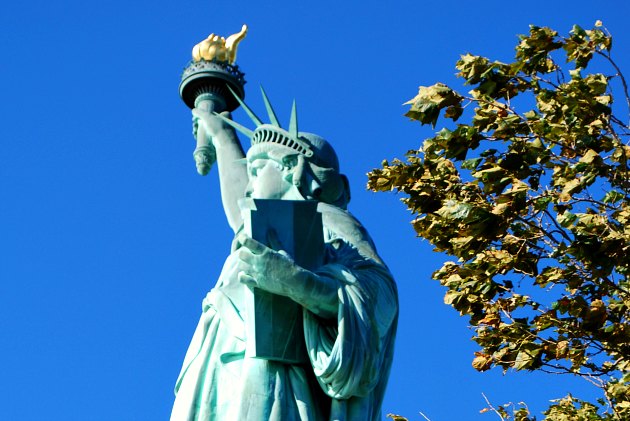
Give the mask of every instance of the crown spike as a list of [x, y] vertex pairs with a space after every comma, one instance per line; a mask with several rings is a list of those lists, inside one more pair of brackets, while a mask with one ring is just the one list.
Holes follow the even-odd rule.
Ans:
[[298, 126], [297, 115], [296, 104], [295, 99], [293, 102], [290, 120], [289, 127], [289, 133], [297, 139], [298, 137]]
[[218, 113], [214, 112], [214, 115], [220, 118], [225, 122], [243, 134], [251, 139], [253, 135], [253, 131], [249, 129]]
[[271, 123], [276, 126], [281, 128], [281, 126], [276, 114], [268, 98], [264, 89], [261, 84], [260, 88], [268, 115]]
[[255, 123], [257, 127], [263, 124], [262, 120], [259, 119], [256, 115], [242, 100], [234, 91], [228, 84], [227, 87], [241, 106], [246, 112], [250, 119]]

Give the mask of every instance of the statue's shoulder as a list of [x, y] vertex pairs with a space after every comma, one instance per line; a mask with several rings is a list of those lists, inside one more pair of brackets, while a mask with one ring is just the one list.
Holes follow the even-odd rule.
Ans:
[[322, 221], [325, 229], [330, 230], [335, 236], [344, 240], [357, 249], [362, 255], [371, 259], [377, 263], [384, 266], [384, 263], [378, 255], [375, 244], [367, 231], [357, 218], [348, 211], [332, 205], [323, 202], [318, 204], [318, 210], [322, 215]]

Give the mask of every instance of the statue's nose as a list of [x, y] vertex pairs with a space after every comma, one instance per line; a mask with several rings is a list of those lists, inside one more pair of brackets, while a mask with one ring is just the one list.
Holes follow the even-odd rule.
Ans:
[[305, 185], [304, 180], [306, 172], [305, 169], [305, 164], [303, 156], [299, 155], [297, 158], [297, 163], [294, 170], [292, 178], [293, 184], [299, 189]]
[[302, 155], [298, 156], [298, 161], [293, 174], [293, 183], [298, 189], [303, 197], [307, 199], [319, 199], [322, 193], [322, 187], [318, 180], [314, 177], [308, 169], [308, 165]]

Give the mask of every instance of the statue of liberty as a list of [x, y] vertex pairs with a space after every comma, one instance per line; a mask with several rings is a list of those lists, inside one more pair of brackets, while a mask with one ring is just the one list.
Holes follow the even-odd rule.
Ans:
[[[381, 405], [392, 361], [398, 311], [396, 286], [388, 269], [377, 254], [374, 244], [362, 225], [347, 210], [350, 194], [347, 179], [340, 172], [337, 156], [330, 144], [320, 136], [298, 131], [295, 104], [288, 129], [282, 128], [264, 91], [263, 97], [271, 123], [265, 124], [236, 96], [256, 125], [253, 131], [231, 120], [229, 113], [213, 113], [202, 107], [192, 109], [194, 136], [211, 139], [210, 147], [218, 168], [222, 201], [228, 223], [235, 233], [231, 254], [227, 258], [217, 283], [203, 300], [201, 317], [190, 344], [175, 388], [176, 396], [170, 420], [238, 421], [375, 421], [381, 419]], [[301, 267], [284, 249], [275, 232], [270, 231], [268, 243], [252, 239], [244, 229], [243, 201], [249, 198], [316, 202], [321, 217], [324, 241], [321, 262], [316, 268]], [[248, 320], [247, 295], [256, 289], [287, 298], [298, 305], [302, 314], [303, 340], [306, 354], [303, 362], [293, 362], [253, 357], [246, 352], [249, 337], [246, 325]], [[235, 128], [251, 139], [251, 147], [245, 152], [235, 132]]]

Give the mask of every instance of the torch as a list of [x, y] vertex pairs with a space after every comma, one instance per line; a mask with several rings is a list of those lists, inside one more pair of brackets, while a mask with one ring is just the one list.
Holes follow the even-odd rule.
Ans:
[[[192, 60], [183, 71], [179, 88], [180, 95], [185, 104], [191, 109], [196, 108], [211, 112], [234, 111], [240, 105], [235, 95], [242, 99], [244, 98], [244, 75], [234, 63], [238, 44], [245, 36], [247, 32], [247, 26], [243, 25], [241, 31], [226, 38], [213, 34], [194, 47], [192, 53]], [[201, 175], [206, 175], [217, 158], [212, 141], [203, 130], [197, 130], [197, 145], [193, 155], [196, 164], [197, 172]]]

